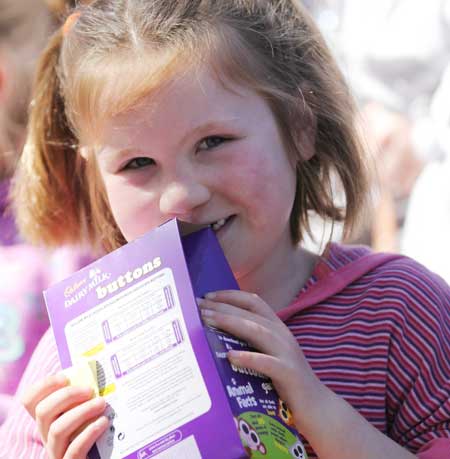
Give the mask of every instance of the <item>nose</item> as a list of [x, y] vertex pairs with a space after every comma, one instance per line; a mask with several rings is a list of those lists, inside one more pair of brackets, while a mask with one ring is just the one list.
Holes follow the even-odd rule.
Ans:
[[167, 184], [162, 191], [160, 197], [160, 211], [164, 214], [174, 218], [176, 217], [181, 218], [184, 216], [189, 216], [195, 208], [196, 208], [207, 202], [210, 198], [210, 192], [208, 187], [196, 181], [183, 179], [185, 180], [174, 180]]

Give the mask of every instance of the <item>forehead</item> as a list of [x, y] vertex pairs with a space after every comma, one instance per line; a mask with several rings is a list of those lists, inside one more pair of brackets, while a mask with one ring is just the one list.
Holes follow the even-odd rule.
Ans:
[[73, 109], [69, 115], [80, 136], [93, 140], [103, 129], [105, 122], [126, 114], [171, 86], [175, 82], [179, 82], [186, 78], [188, 82], [202, 74], [205, 68], [209, 68], [217, 81], [221, 83], [224, 89], [232, 90], [238, 86], [251, 88], [253, 84], [249, 69], [237, 63], [243, 61], [238, 59], [233, 46], [218, 39], [214, 46], [206, 47], [200, 43], [195, 47], [190, 46], [185, 49], [168, 49], [160, 51], [149, 48], [141, 49], [137, 51], [129, 50], [112, 54], [91, 60], [74, 71], [79, 74], [70, 79], [75, 83], [68, 89], [68, 100], [74, 103], [69, 104]]
[[122, 113], [115, 115], [105, 122], [102, 132], [102, 145], [114, 143], [116, 147], [126, 148], [127, 145], [143, 145], [151, 139], [153, 144], [162, 141], [166, 143], [177, 142], [197, 131], [199, 135], [214, 130], [225, 130], [238, 127], [242, 129], [252, 123], [259, 122], [264, 123], [269, 109], [264, 100], [256, 93], [250, 89], [230, 82], [227, 86], [223, 85], [214, 72], [206, 64], [191, 71], [178, 73], [168, 81], [147, 95], [134, 106]]
[[[111, 134], [111, 130], [148, 128], [158, 120], [171, 126], [173, 130], [177, 128], [184, 129], [212, 120], [219, 121], [239, 117], [243, 111], [250, 109], [249, 102], [257, 105], [255, 112], [262, 107], [263, 100], [248, 82], [234, 74], [234, 79], [228, 76], [228, 70], [219, 61], [211, 59], [189, 62], [185, 56], [162, 56], [163, 62], [151, 69], [145, 62], [140, 68], [139, 63], [133, 67], [133, 74], [127, 79], [125, 75], [119, 80], [126, 83], [115, 83], [116, 79], [108, 78], [98, 92], [98, 103], [90, 103], [89, 107], [101, 106], [100, 108], [90, 112], [86, 118], [85, 126], [91, 130], [86, 139], [89, 144], [96, 144], [98, 148], [103, 144], [104, 137]], [[183, 121], [192, 125], [179, 125]], [[246, 104], [241, 103], [246, 98]]]
[[[155, 86], [132, 105], [125, 110], [110, 117], [110, 121], [118, 122], [126, 118], [130, 115], [136, 115], [144, 111], [148, 114], [155, 114], [166, 108], [177, 108], [181, 112], [212, 111], [220, 111], [232, 105], [225, 99], [229, 97], [243, 98], [252, 92], [247, 88], [231, 82], [224, 84], [209, 65], [205, 64], [193, 67], [181, 67], [168, 78]], [[220, 105], [214, 104], [213, 99], [222, 98]]]

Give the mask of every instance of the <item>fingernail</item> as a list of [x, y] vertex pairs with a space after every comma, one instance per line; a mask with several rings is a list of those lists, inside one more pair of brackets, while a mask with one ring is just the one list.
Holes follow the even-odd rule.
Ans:
[[196, 297], [196, 301], [198, 305], [198, 306], [202, 306], [204, 303], [204, 299], [199, 297]]
[[62, 372], [60, 372], [55, 375], [56, 383], [59, 384], [67, 384], [69, 380], [68, 379], [66, 375]]
[[109, 424], [109, 419], [105, 416], [101, 416], [94, 422], [93, 423], [93, 427], [97, 428], [104, 427]]
[[105, 401], [103, 397], [98, 396], [93, 399], [92, 398], [92, 403], [94, 407], [100, 407], [105, 405]]
[[209, 317], [213, 316], [214, 312], [213, 310], [209, 309], [202, 309], [201, 312], [202, 316], [205, 317]]
[[230, 350], [227, 352], [227, 356], [229, 360], [237, 360], [240, 356], [240, 351], [234, 350]]
[[92, 387], [88, 386], [84, 386], [80, 388], [83, 394], [83, 395], [90, 396], [88, 395], [92, 396], [94, 395], [94, 391]]
[[214, 299], [216, 296], [216, 292], [210, 292], [206, 294], [205, 297], [206, 298], [210, 299]]

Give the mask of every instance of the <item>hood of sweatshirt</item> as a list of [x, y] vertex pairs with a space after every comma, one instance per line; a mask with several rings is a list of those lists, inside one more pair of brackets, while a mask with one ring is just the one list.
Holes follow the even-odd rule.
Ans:
[[314, 270], [312, 275], [295, 300], [287, 307], [281, 310], [276, 314], [284, 321], [288, 319], [302, 310], [326, 300], [328, 298], [335, 295], [352, 283], [374, 269], [393, 260], [404, 257], [400, 255], [388, 253], [373, 253], [368, 247], [362, 246], [345, 246], [334, 243], [329, 243]]

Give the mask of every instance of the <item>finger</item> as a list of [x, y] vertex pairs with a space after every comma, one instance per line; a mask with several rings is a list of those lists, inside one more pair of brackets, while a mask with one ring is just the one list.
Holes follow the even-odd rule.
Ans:
[[50, 395], [37, 404], [35, 411], [36, 423], [43, 440], [46, 441], [50, 427], [55, 420], [63, 413], [80, 404], [92, 398], [94, 394], [92, 388], [88, 387], [83, 388], [81, 387], [69, 386], [60, 389]]
[[67, 449], [64, 459], [86, 459], [89, 451], [93, 446], [96, 441], [106, 430], [109, 424], [109, 419], [105, 416], [101, 416], [86, 427], [72, 442]]
[[23, 396], [21, 400], [22, 403], [33, 418], [35, 418], [35, 412], [37, 404], [54, 392], [68, 385], [69, 381], [67, 377], [62, 373], [57, 373], [59, 374], [52, 375], [38, 382], [29, 389]]
[[256, 294], [238, 290], [224, 290], [220, 291], [206, 293], [205, 298], [213, 301], [235, 305], [240, 308], [257, 314], [269, 318], [276, 316], [271, 307]]
[[227, 353], [227, 357], [232, 364], [238, 367], [248, 368], [264, 375], [265, 375], [273, 380], [277, 380], [277, 375], [281, 374], [285, 374], [285, 369], [279, 359], [270, 355], [248, 351], [238, 351], [232, 350]]
[[[106, 407], [106, 401], [101, 397], [97, 397], [73, 408], [62, 415], [53, 422], [49, 428], [47, 440], [47, 449], [53, 453], [54, 457], [59, 458], [65, 457], [65, 453], [68, 448], [70, 443], [76, 439], [84, 430], [85, 425], [96, 418], [103, 413]], [[79, 455], [77, 459], [84, 456]], [[82, 441], [79, 445], [84, 444]]]
[[239, 307], [232, 304], [228, 304], [211, 300], [206, 298], [204, 299], [198, 299], [198, 304], [200, 308], [202, 315], [204, 310], [211, 310], [225, 314], [231, 315], [242, 318], [255, 321], [255, 322], [268, 320], [267, 319], [258, 314], [248, 310]]
[[283, 346], [281, 340], [282, 334], [272, 322], [261, 317], [259, 321], [250, 320], [246, 318], [236, 316], [209, 309], [201, 309], [202, 317], [205, 323], [209, 325], [224, 331], [245, 341], [255, 348], [262, 352], [272, 355], [276, 355], [282, 350]]

